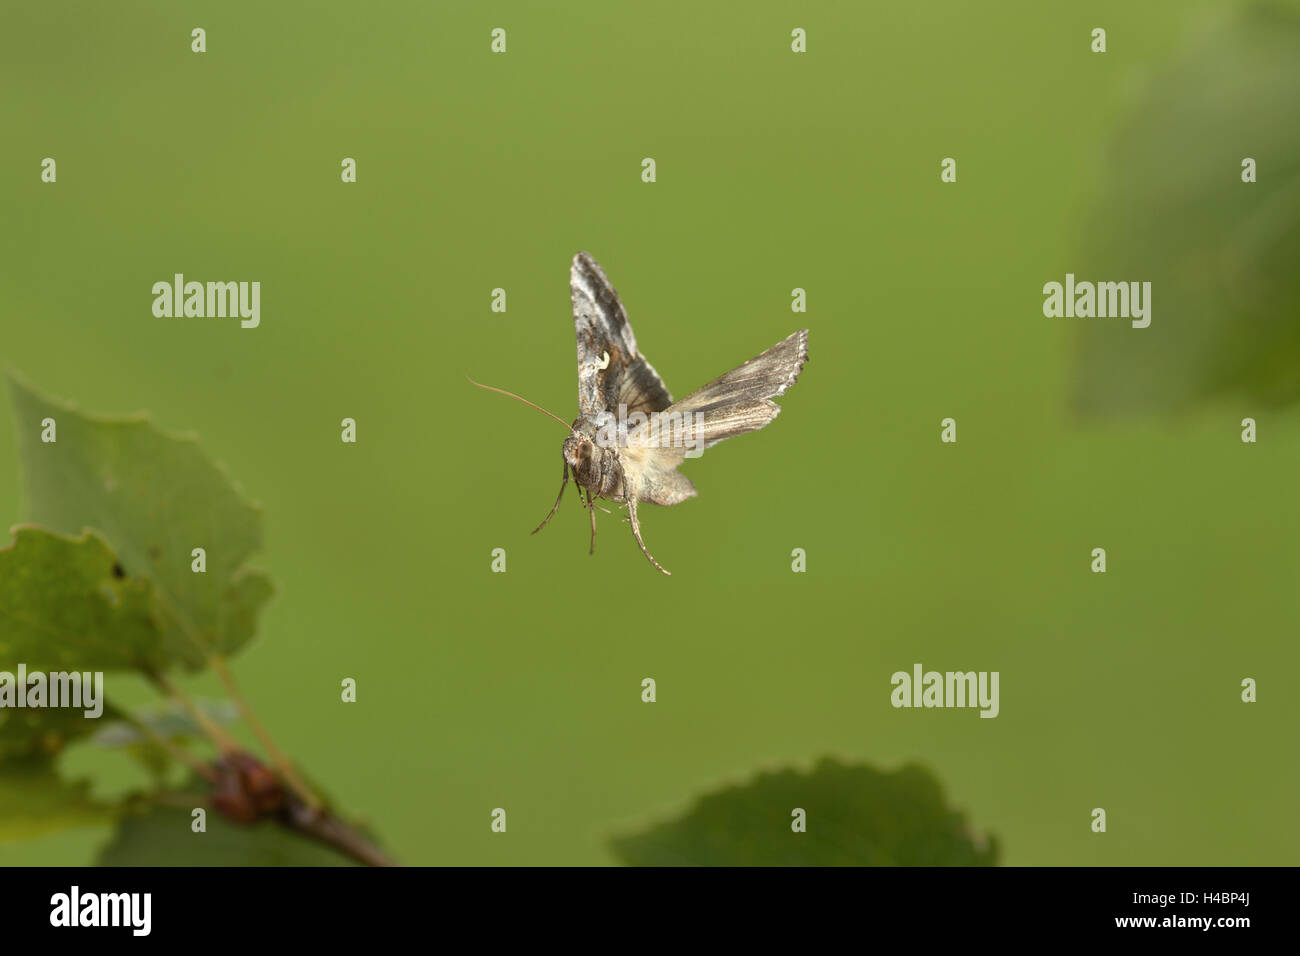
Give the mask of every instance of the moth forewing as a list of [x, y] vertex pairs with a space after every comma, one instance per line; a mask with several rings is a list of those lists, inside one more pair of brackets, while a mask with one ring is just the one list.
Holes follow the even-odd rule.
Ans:
[[[689, 439], [706, 449], [730, 437], [761, 429], [780, 414], [780, 407], [770, 400], [781, 395], [796, 381], [807, 358], [808, 330], [799, 330], [770, 348], [668, 407], [659, 417], [671, 426], [678, 421], [684, 423]], [[629, 444], [647, 443], [663, 436], [662, 426], [658, 431], [648, 430], [629, 438]]]
[[572, 260], [570, 282], [577, 351], [579, 404], [581, 416], [592, 417], [604, 411], [617, 412], [621, 404], [631, 411], [659, 411], [673, 402], [669, 391], [657, 373], [639, 352], [635, 337], [622, 302], [601, 268], [589, 254], [580, 251]]

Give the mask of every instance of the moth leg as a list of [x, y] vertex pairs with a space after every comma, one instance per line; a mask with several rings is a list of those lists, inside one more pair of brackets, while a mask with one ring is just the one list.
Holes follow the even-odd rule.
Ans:
[[569, 467], [566, 461], [564, 464], [563, 481], [558, 495], [554, 505], [542, 523], [530, 533], [536, 534], [546, 526], [558, 510], [566, 487], [569, 480]]
[[625, 492], [629, 513], [629, 518], [634, 536], [640, 548], [652, 565], [666, 575], [671, 576], [671, 573], [661, 566], [646, 548], [641, 535], [637, 514], [637, 501], [634, 487], [629, 487], [631, 483], [625, 480]]
[[591, 538], [589, 554], [594, 555], [594, 547], [596, 535], [596, 524], [595, 511], [596, 507], [590, 490], [586, 491], [586, 506], [590, 513], [591, 533]]

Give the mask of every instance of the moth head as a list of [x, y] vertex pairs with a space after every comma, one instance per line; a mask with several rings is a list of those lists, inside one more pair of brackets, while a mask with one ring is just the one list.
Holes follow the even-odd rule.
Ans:
[[586, 472], [590, 467], [595, 451], [594, 443], [586, 437], [575, 432], [570, 434], [564, 441], [562, 451], [565, 462], [572, 468], [582, 473]]

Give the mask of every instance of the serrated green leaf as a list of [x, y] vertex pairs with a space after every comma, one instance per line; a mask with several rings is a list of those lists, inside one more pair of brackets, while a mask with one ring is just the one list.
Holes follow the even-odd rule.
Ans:
[[14, 529], [14, 542], [0, 550], [0, 665], [7, 668], [23, 662], [29, 671], [99, 671], [158, 668], [164, 661], [163, 638], [153, 617], [152, 588], [148, 582], [124, 575], [108, 545], [97, 534], [87, 533], [75, 538], [53, 533], [42, 528], [27, 526]]
[[[1204, 33], [1173, 66], [1149, 82], [1125, 121], [1112, 135], [1075, 260], [1069, 266], [1078, 281], [1151, 281], [1151, 326], [1135, 330], [1125, 318], [1060, 319], [1076, 325], [1071, 406], [1085, 418], [1178, 411], [1219, 395], [1240, 394], [1262, 406], [1290, 404], [1300, 399], [1300, 156], [1300, 22], [1300, 11], [1274, 3], [1260, 3], [1226, 14], [1227, 21]], [[1241, 162], [1248, 157], [1257, 161], [1257, 183], [1241, 182]]]
[[98, 864], [105, 866], [346, 866], [355, 864], [331, 850], [269, 821], [250, 826], [242, 826], [229, 822], [213, 811], [207, 813], [205, 833], [192, 832], [192, 810], [182, 807], [151, 806], [139, 812], [129, 812], [122, 818], [111, 841], [100, 854]]
[[[728, 787], [702, 797], [684, 815], [611, 840], [610, 847], [623, 862], [634, 865], [817, 866], [968, 866], [995, 865], [998, 853], [995, 840], [971, 833], [961, 814], [946, 806], [941, 786], [929, 770], [909, 764], [890, 774], [865, 765], [847, 765], [825, 757], [809, 773], [790, 769], [761, 773], [750, 783]], [[806, 833], [792, 831], [793, 812], [797, 807], [806, 811]]]
[[[19, 663], [29, 672], [89, 672], [155, 668], [164, 663], [163, 638], [153, 618], [152, 587], [147, 581], [125, 577], [108, 545], [92, 532], [73, 539], [31, 525], [14, 528], [14, 540], [0, 551], [0, 668], [16, 678]], [[93, 733], [120, 715], [106, 700], [100, 718], [86, 718], [84, 708], [45, 707], [37, 708], [0, 707], [0, 760], [28, 754], [55, 754], [71, 741]]]
[[0, 842], [25, 839], [62, 828], [99, 824], [111, 819], [112, 809], [91, 799], [88, 794], [89, 784], [85, 782], [69, 783], [59, 778], [49, 757], [34, 756], [19, 760], [9, 760], [0, 766]]
[[[90, 416], [41, 395], [12, 375], [10, 389], [14, 405], [27, 515], [33, 521], [57, 531], [77, 535], [84, 527], [99, 531], [114, 550], [126, 574], [152, 581], [169, 661], [197, 670], [211, 652], [232, 655], [254, 636], [257, 614], [273, 592], [268, 577], [245, 564], [261, 543], [261, 513], [191, 439], [166, 434], [144, 416], [113, 418]], [[190, 568], [195, 547], [206, 550], [206, 573], [196, 573]], [[41, 441], [43, 420], [55, 419], [57, 441]]]

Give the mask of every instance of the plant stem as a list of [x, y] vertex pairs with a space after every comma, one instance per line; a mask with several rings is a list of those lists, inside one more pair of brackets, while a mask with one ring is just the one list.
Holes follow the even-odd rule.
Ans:
[[219, 776], [214, 769], [157, 732], [130, 712], [122, 711], [122, 717], [142, 734], [159, 746], [174, 759], [187, 765], [192, 770], [215, 785]]
[[218, 724], [201, 711], [188, 696], [184, 694], [161, 673], [153, 672], [146, 672], [149, 679], [165, 694], [179, 703], [203, 730], [222, 754], [227, 755], [238, 752], [240, 748], [237, 742]]
[[272, 760], [283, 779], [309, 808], [318, 812], [323, 809], [323, 803], [299, 776], [290, 761], [255, 715], [239, 689], [222, 656], [213, 654], [208, 662], [225, 686], [228, 693]]
[[398, 865], [360, 833], [334, 815], [291, 800], [289, 808], [282, 817], [283, 824], [288, 828], [325, 845], [363, 865], [387, 867]]

